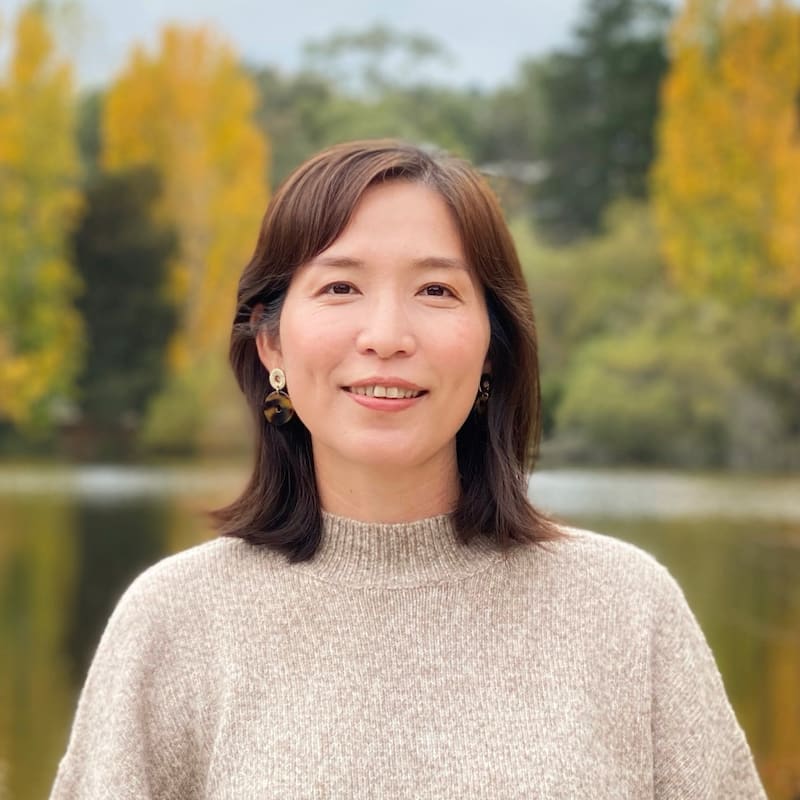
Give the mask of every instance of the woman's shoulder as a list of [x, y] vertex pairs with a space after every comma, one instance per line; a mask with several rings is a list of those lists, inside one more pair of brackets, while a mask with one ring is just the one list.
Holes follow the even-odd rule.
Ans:
[[673, 593], [680, 590], [672, 575], [654, 556], [638, 546], [606, 534], [561, 524], [561, 537], [532, 548], [525, 548], [518, 562], [528, 581], [555, 593], [566, 592], [572, 595], [601, 594], [606, 598], [617, 597], [630, 602], [638, 602], [645, 598], [654, 598], [664, 592]]
[[159, 593], [176, 582], [199, 582], [212, 581], [242, 558], [244, 541], [225, 537], [216, 537], [207, 541], [163, 557], [142, 571], [128, 589], [142, 593]]
[[248, 587], [269, 580], [272, 569], [283, 557], [276, 552], [253, 546], [239, 538], [220, 536], [165, 557], [145, 569], [135, 577], [120, 598], [115, 614], [136, 610], [140, 612], [146, 610], [149, 615], [177, 616], [211, 613], [217, 607], [230, 599], [247, 592]]
[[563, 524], [559, 526], [563, 536], [554, 542], [554, 551], [559, 558], [571, 563], [591, 565], [600, 564], [647, 572], [660, 571], [664, 568], [653, 555], [638, 546], [609, 534], [574, 526]]

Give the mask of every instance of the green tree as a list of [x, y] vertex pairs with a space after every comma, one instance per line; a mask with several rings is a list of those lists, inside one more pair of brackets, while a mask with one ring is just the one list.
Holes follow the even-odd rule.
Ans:
[[159, 177], [152, 169], [142, 168], [125, 173], [98, 175], [87, 188], [85, 213], [73, 236], [74, 261], [86, 287], [77, 305], [84, 318], [87, 335], [86, 361], [79, 380], [79, 406], [82, 413], [84, 432], [94, 434], [91, 444], [85, 440], [83, 444], [93, 456], [97, 450], [118, 455], [127, 438], [136, 431], [151, 399], [163, 383], [167, 345], [177, 320], [176, 310], [166, 295], [169, 261], [178, 249], [176, 232], [156, 219], [155, 209], [161, 190]]
[[511, 82], [485, 94], [472, 94], [471, 99], [475, 106], [477, 125], [474, 157], [480, 163], [511, 161], [531, 163], [542, 159], [542, 143], [545, 132], [545, 113], [542, 83], [542, 62], [537, 59], [525, 59], [520, 64]]
[[336, 32], [326, 38], [307, 42], [304, 47], [305, 60], [309, 68], [316, 73], [326, 75], [346, 93], [376, 100], [390, 90], [405, 86], [421, 85], [435, 66], [450, 62], [452, 58], [440, 42], [424, 34], [404, 33], [379, 24], [360, 31], [343, 30]]
[[77, 109], [77, 133], [78, 145], [84, 173], [90, 181], [101, 171], [100, 161], [102, 149], [101, 126], [104, 96], [104, 92], [100, 90], [92, 90], [81, 95], [78, 100]]
[[600, 231], [604, 211], [612, 200], [624, 196], [641, 199], [647, 195], [647, 177], [654, 152], [654, 126], [658, 110], [658, 92], [667, 64], [665, 37], [670, 7], [662, 0], [588, 0], [570, 49], [554, 53], [542, 64], [539, 74], [545, 110], [541, 155], [547, 171], [534, 190], [535, 221], [552, 241], [564, 242]]
[[541, 345], [542, 383], [545, 419], [544, 458], [591, 463], [647, 462], [683, 466], [713, 466], [743, 469], [796, 469], [800, 464], [800, 343], [776, 303], [757, 301], [735, 308], [712, 296], [689, 297], [670, 280], [660, 249], [653, 213], [646, 204], [626, 202], [616, 204], [607, 212], [602, 234], [562, 247], [547, 246], [534, 236], [527, 220], [516, 219], [512, 227], [531, 290]]
[[727, 461], [732, 390], [742, 382], [733, 367], [731, 333], [725, 308], [702, 303], [691, 304], [669, 284], [650, 210], [644, 203], [618, 202], [606, 213], [602, 235], [581, 240], [566, 247], [547, 246], [534, 238], [527, 223], [518, 219], [512, 227], [531, 288], [541, 342], [542, 380], [545, 417], [545, 457], [592, 463], [648, 462], [682, 465], [721, 464]]
[[432, 83], [429, 75], [436, 65], [447, 59], [447, 53], [439, 43], [427, 37], [399, 33], [381, 26], [361, 31], [344, 31], [308, 44], [302, 71], [290, 75], [274, 68], [261, 69], [254, 73], [260, 96], [258, 120], [273, 146], [273, 182], [278, 183], [297, 165], [319, 149], [339, 141], [360, 138], [391, 137], [446, 149], [475, 158], [482, 125], [491, 128], [485, 116], [481, 119], [481, 95]]
[[741, 385], [732, 367], [723, 315], [711, 313], [707, 306], [691, 307], [680, 300], [663, 298], [660, 304], [650, 309], [634, 328], [584, 341], [571, 358], [563, 395], [556, 413], [556, 429], [569, 441], [572, 453], [584, 462], [662, 463], [677, 466], [725, 465], [728, 461], [732, 402]]
[[645, 204], [622, 200], [607, 211], [603, 235], [581, 240], [571, 245], [556, 247], [545, 243], [535, 236], [528, 220], [518, 217], [512, 224], [512, 230], [531, 290], [541, 345], [542, 383], [546, 415], [545, 435], [554, 435], [556, 411], [567, 388], [571, 359], [583, 343], [608, 335], [622, 335], [638, 325], [643, 316], [662, 303], [665, 294], [669, 294], [655, 229], [649, 209]]
[[325, 76], [306, 71], [296, 74], [286, 73], [275, 67], [265, 67], [252, 71], [252, 78], [258, 90], [258, 103], [255, 117], [258, 125], [270, 139], [272, 160], [270, 174], [275, 188], [293, 169], [311, 155], [324, 147], [331, 140], [330, 119], [332, 108], [338, 101], [336, 88]]

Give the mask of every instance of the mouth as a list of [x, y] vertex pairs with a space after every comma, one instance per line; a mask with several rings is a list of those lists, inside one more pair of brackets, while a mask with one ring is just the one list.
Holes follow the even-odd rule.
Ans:
[[428, 393], [426, 390], [418, 390], [395, 386], [388, 386], [377, 384], [372, 385], [348, 386], [342, 388], [349, 393], [370, 397], [385, 399], [398, 399], [396, 400], [416, 398]]

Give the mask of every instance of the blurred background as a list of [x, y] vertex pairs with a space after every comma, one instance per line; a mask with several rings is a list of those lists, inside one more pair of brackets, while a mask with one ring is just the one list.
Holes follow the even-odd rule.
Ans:
[[269, 195], [294, 166], [325, 145], [352, 138], [393, 136], [467, 157], [490, 178], [512, 227], [536, 309], [542, 360], [544, 439], [530, 490], [533, 500], [562, 519], [632, 541], [656, 555], [676, 575], [706, 633], [771, 798], [800, 798], [800, 4], [749, 0], [547, 0], [531, 5], [504, 0], [473, 11], [450, 0], [385, 9], [354, 0], [323, 7], [300, 1], [277, 10], [249, 2], [218, 4], [172, 0], [129, 7], [100, 1], [24, 3], [0, 2], [0, 799], [33, 800], [48, 795], [89, 661], [108, 614], [131, 579], [151, 562], [215, 535], [202, 512], [235, 498], [249, 469], [251, 431], [224, 355], [238, 276], [249, 257]]

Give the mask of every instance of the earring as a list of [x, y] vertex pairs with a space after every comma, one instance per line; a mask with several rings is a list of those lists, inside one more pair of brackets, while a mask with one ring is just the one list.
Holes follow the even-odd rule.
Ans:
[[478, 414], [482, 414], [486, 412], [488, 401], [491, 395], [492, 383], [491, 374], [485, 373], [481, 375], [479, 387], [474, 406], [475, 410]]
[[286, 384], [285, 373], [279, 368], [275, 368], [269, 372], [269, 382], [274, 391], [265, 398], [263, 406], [263, 413], [268, 423], [278, 426], [284, 425], [295, 415], [292, 403], [287, 393], [283, 391]]

